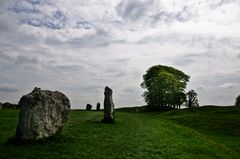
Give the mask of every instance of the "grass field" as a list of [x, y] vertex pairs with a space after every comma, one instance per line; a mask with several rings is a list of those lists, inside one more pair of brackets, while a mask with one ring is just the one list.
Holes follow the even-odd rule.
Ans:
[[70, 118], [60, 135], [43, 141], [21, 144], [12, 142], [8, 140], [14, 136], [18, 118], [18, 110], [0, 110], [0, 159], [11, 159], [24, 158], [45, 159], [52, 158], [56, 159], [65, 158], [69, 159], [73, 158], [86, 159], [149, 159], [153, 158], [160, 159], [172, 159], [176, 158], [203, 159], [213, 158], [220, 159], [240, 159], [240, 109], [235, 107], [201, 107], [201, 108], [181, 110], [177, 110], [161, 113], [134, 113], [134, 110], [128, 109], [116, 112], [116, 124], [106, 124], [100, 123], [103, 116], [103, 112], [87, 111], [71, 111]]

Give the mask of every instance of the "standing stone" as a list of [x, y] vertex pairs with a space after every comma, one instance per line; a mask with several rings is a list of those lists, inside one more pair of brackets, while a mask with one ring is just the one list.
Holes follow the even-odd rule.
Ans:
[[112, 97], [112, 93], [113, 93], [112, 89], [108, 87], [105, 87], [105, 89], [104, 96], [105, 94], [104, 103], [104, 120], [103, 118], [102, 122], [107, 123], [113, 123], [114, 121], [114, 114], [113, 116], [114, 110], [114, 105]]
[[63, 129], [64, 125], [67, 121], [70, 110], [70, 102], [68, 98], [62, 93], [57, 91], [42, 90], [39, 88], [35, 88], [32, 92], [26, 95], [21, 98], [19, 103], [20, 107], [20, 112], [18, 124], [16, 134], [16, 138], [22, 140], [36, 140], [41, 139], [52, 136], [58, 133]]
[[100, 111], [100, 105], [102, 104], [98, 103], [97, 102], [96, 109], [98, 111]]
[[86, 106], [86, 110], [90, 111], [92, 109], [92, 105], [91, 104], [87, 104]]
[[0, 110], [2, 108], [3, 104], [3, 103], [0, 102]]

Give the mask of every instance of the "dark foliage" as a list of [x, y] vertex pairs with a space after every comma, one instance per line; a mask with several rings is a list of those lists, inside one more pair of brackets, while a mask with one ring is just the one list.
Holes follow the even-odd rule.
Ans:
[[2, 104], [1, 108], [4, 109], [19, 109], [20, 108], [18, 104], [14, 104], [7, 102], [3, 104]]

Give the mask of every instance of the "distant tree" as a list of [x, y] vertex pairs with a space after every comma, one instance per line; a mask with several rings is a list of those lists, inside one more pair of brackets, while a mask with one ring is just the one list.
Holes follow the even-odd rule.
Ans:
[[236, 99], [235, 106], [240, 106], [240, 94]]
[[4, 109], [18, 109], [19, 107], [19, 105], [10, 103], [9, 102], [5, 102], [7, 103], [2, 104], [1, 108]]
[[186, 102], [186, 106], [189, 108], [195, 107], [199, 107], [197, 96], [197, 93], [193, 90], [189, 90], [191, 91], [188, 91], [186, 95], [187, 97]]
[[143, 97], [144, 97], [146, 102], [151, 110], [157, 110], [162, 108], [163, 107], [168, 107], [179, 108], [185, 101], [186, 97], [185, 93], [185, 89], [190, 77], [182, 72], [182, 71], [176, 69], [172, 67], [160, 65], [156, 65], [148, 69], [145, 75], [143, 75], [143, 82], [141, 85], [142, 89], [143, 88], [147, 90], [143, 93]]

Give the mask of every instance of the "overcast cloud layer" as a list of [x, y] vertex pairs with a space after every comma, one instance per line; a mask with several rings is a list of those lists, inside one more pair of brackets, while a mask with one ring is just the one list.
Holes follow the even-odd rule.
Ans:
[[82, 1], [76, 0], [0, 0], [0, 101], [18, 102], [21, 96], [31, 91], [36, 86], [43, 89], [58, 90], [66, 94], [70, 99], [73, 108], [84, 108], [87, 103], [94, 105], [98, 102], [103, 102], [103, 92], [106, 85], [114, 89], [114, 98], [116, 107], [125, 106], [144, 105], [141, 95], [143, 90], [140, 86], [142, 76], [149, 67], [157, 64], [170, 65], [179, 69], [191, 76], [187, 89], [194, 89], [198, 93], [200, 105], [210, 104], [227, 105], [234, 105], [235, 97], [240, 94], [240, 0], [183, 0], [179, 1], [175, 0], [89, 0]]

